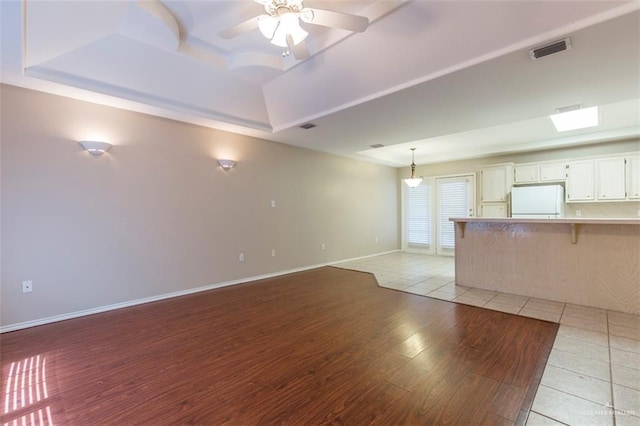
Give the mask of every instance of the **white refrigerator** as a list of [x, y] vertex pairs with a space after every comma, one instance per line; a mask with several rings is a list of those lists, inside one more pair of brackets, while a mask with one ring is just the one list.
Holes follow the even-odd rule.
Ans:
[[511, 214], [513, 218], [537, 218], [541, 219], [562, 218], [564, 215], [564, 188], [560, 185], [542, 185], [536, 186], [513, 187], [511, 191]]

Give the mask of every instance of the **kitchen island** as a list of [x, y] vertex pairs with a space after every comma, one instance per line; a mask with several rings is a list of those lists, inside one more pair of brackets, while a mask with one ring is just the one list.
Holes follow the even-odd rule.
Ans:
[[631, 313], [640, 314], [640, 219], [576, 219], [452, 218], [456, 231], [455, 254], [455, 272], [457, 285], [497, 291]]

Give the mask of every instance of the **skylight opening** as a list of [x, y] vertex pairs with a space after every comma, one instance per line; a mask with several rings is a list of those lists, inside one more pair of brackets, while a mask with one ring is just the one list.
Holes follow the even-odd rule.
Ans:
[[594, 127], [599, 125], [599, 120], [598, 107], [582, 108], [579, 106], [571, 107], [559, 108], [556, 114], [549, 115], [557, 131], [561, 132], [585, 128]]

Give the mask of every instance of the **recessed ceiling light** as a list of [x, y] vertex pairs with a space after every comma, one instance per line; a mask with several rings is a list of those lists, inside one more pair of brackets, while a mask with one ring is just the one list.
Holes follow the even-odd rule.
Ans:
[[597, 126], [599, 124], [598, 113], [598, 107], [583, 108], [579, 105], [567, 107], [556, 109], [557, 113], [550, 115], [550, 117], [557, 131], [560, 132], [573, 130]]

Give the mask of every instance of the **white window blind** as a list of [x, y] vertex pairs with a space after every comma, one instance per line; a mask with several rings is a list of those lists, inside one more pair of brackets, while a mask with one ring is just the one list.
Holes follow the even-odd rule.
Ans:
[[430, 184], [423, 183], [414, 188], [407, 188], [406, 197], [407, 203], [405, 223], [406, 229], [406, 239], [408, 247], [421, 248], [429, 248], [432, 242], [431, 227], [431, 211], [432, 205]]
[[439, 215], [438, 222], [439, 230], [439, 247], [446, 249], [455, 249], [455, 235], [453, 222], [448, 219], [452, 217], [466, 217], [470, 208], [469, 203], [469, 192], [470, 190], [469, 183], [466, 179], [455, 178], [451, 179], [438, 179]]

